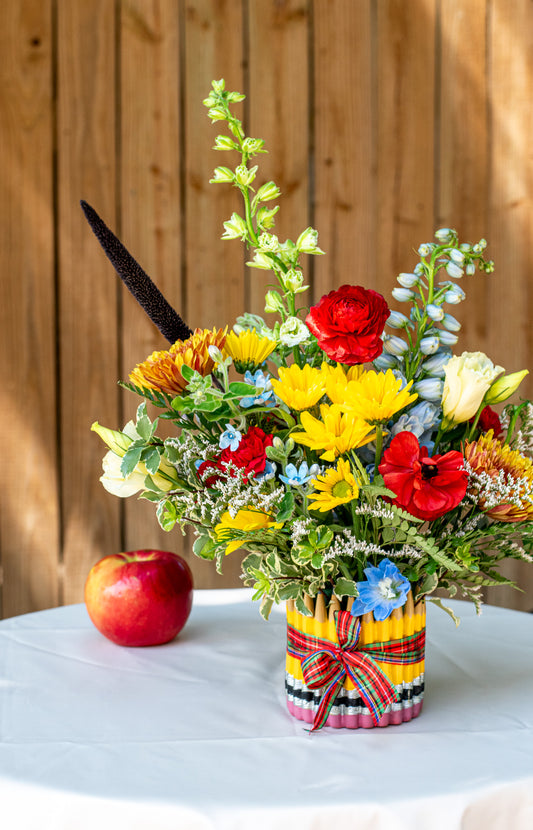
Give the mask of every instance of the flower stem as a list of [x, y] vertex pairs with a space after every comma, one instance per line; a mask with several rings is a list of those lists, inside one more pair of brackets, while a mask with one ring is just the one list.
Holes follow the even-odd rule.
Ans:
[[383, 447], [383, 432], [381, 424], [376, 424], [376, 452], [375, 457], [374, 476], [376, 477], [379, 472], [379, 465], [381, 458]]

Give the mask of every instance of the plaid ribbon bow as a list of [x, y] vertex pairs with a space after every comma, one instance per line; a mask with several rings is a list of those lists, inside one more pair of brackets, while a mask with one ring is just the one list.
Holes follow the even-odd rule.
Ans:
[[381, 669], [376, 661], [395, 664], [412, 664], [423, 660], [425, 644], [425, 630], [396, 640], [370, 643], [358, 648], [361, 625], [360, 619], [347, 611], [337, 611], [335, 615], [335, 624], [339, 645], [312, 635], [303, 633], [288, 624], [288, 634], [287, 651], [294, 657], [300, 660], [305, 683], [309, 689], [324, 689], [311, 731], [321, 728], [325, 723], [338, 693], [343, 685], [346, 674], [350, 677], [370, 711], [375, 726], [388, 706], [397, 701], [399, 696], [395, 687]]

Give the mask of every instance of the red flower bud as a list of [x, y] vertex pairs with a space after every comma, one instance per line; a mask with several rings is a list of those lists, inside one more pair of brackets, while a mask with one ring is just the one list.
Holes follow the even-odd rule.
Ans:
[[[495, 438], [502, 436], [503, 431], [498, 413], [488, 405], [486, 405], [481, 412], [478, 422], [478, 427], [481, 432], [485, 433], [492, 429]], [[471, 419], [471, 424], [474, 419]]]

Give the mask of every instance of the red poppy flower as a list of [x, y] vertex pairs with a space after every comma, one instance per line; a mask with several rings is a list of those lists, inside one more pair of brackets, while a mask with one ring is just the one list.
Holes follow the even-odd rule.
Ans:
[[414, 433], [403, 431], [394, 437], [384, 454], [379, 470], [383, 476], [385, 486], [397, 495], [392, 501], [415, 517], [430, 521], [439, 517], [450, 511], [460, 503], [465, 495], [468, 482], [468, 475], [464, 467], [463, 455], [457, 451], [451, 451], [443, 455], [429, 456], [426, 448], [420, 446]]
[[[255, 475], [264, 472], [267, 460], [266, 453], [266, 447], [272, 445], [273, 439], [272, 435], [266, 434], [260, 427], [250, 426], [242, 438], [236, 450], [232, 451], [228, 446], [217, 457], [204, 461], [198, 468], [198, 475], [208, 487], [214, 486], [217, 480], [226, 476], [228, 462], [243, 470], [243, 477], [247, 477], [251, 472]], [[212, 469], [212, 474], [204, 480], [203, 475]]]
[[[489, 430], [493, 430], [494, 437], [498, 438], [503, 435], [503, 431], [498, 413], [488, 405], [486, 405], [481, 412], [478, 422], [478, 427], [482, 433], [487, 433]], [[470, 419], [472, 424], [474, 419]]]
[[337, 290], [333, 290], [319, 300], [318, 304], [310, 309], [305, 322], [318, 341], [320, 347], [327, 356], [338, 362], [350, 365], [360, 364], [374, 360], [382, 353], [383, 345], [381, 338], [385, 324], [390, 314], [390, 310], [384, 298], [378, 292], [359, 286], [343, 285]]

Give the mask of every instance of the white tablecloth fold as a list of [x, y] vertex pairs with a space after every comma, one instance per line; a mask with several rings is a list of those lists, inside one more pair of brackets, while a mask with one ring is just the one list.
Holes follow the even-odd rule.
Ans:
[[478, 619], [468, 603], [452, 603], [462, 620], [459, 630], [438, 608], [429, 607], [425, 705], [421, 717], [397, 727], [359, 731], [324, 729], [312, 735], [286, 711], [284, 695], [285, 619], [283, 609], [275, 609], [268, 624], [262, 620], [248, 590], [196, 591], [194, 608], [186, 628], [173, 643], [153, 648], [125, 649], [108, 642], [93, 627], [82, 604], [6, 620], [0, 624], [0, 806], [7, 830], [95, 830], [262, 830], [329, 830], [336, 824], [346, 830], [527, 830], [533, 829], [533, 616], [490, 607]]

